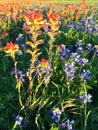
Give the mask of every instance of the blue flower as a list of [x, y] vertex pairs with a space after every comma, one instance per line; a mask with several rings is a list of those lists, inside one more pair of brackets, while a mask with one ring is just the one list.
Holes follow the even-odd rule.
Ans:
[[22, 127], [22, 125], [23, 117], [22, 117], [18, 115], [15, 117], [15, 120], [20, 128]]
[[80, 78], [82, 78], [85, 83], [87, 80], [91, 80], [91, 72], [88, 70], [83, 69], [83, 70], [80, 74]]
[[72, 125], [76, 122], [74, 120], [70, 121], [69, 118], [66, 122], [62, 122], [60, 123], [60, 127], [63, 129], [67, 128], [67, 130], [73, 130]]
[[96, 56], [98, 56], [98, 49], [96, 52]]
[[26, 76], [22, 71], [18, 71], [18, 77], [19, 81], [25, 82], [23, 81], [25, 81], [24, 77]]
[[85, 51], [86, 50], [90, 52], [92, 51], [92, 46], [93, 45], [89, 44], [85, 47]]
[[86, 18], [84, 16], [81, 21], [82, 25], [85, 26], [86, 24]]
[[26, 45], [25, 44], [21, 44], [20, 47], [22, 50], [26, 50]]
[[34, 63], [34, 66], [37, 67], [39, 63], [39, 62], [38, 58], [37, 58]]
[[55, 108], [51, 111], [50, 115], [52, 120], [56, 123], [58, 123], [60, 119], [62, 112], [59, 108], [57, 108], [53, 107]]
[[76, 68], [77, 67], [75, 67], [73, 62], [68, 62], [70, 63], [65, 64], [65, 68], [63, 70], [66, 74], [66, 76], [67, 80], [72, 81], [73, 81], [74, 77], [75, 79]]
[[[20, 81], [24, 82], [25, 81], [24, 77], [27, 75], [18, 69], [17, 70], [18, 81]], [[15, 74], [15, 68], [13, 68], [11, 72], [12, 75]]]
[[84, 66], [88, 64], [88, 59], [84, 58], [77, 57], [76, 56], [75, 61], [78, 65], [80, 65]]
[[82, 40], [81, 40], [77, 42], [75, 46], [77, 47], [81, 47], [83, 45]]
[[79, 98], [82, 102], [83, 105], [87, 103], [88, 101], [89, 103], [92, 102], [91, 98], [93, 97], [89, 94], [84, 94], [80, 96], [79, 97]]
[[23, 41], [24, 39], [24, 38], [23, 34], [19, 34], [15, 41], [16, 44], [17, 42], [17, 44]]
[[70, 53], [71, 51], [68, 47], [67, 49], [65, 45], [61, 45], [60, 56], [61, 56], [60, 59], [63, 60], [67, 58], [69, 55], [70, 57]]
[[40, 62], [39, 60], [39, 64], [37, 68], [37, 73], [39, 76], [38, 75], [39, 79], [43, 80], [41, 79], [44, 79], [44, 83], [47, 85], [50, 81], [51, 73], [51, 64], [49, 64], [49, 62], [44, 59], [43, 58]]
[[78, 47], [76, 51], [77, 54], [80, 55], [84, 53], [83, 50], [83, 48], [82, 47]]
[[73, 45], [69, 45], [68, 48], [72, 53], [74, 50], [74, 46]]
[[77, 57], [79, 57], [81, 56], [77, 54], [79, 53], [71, 53], [70, 58], [74, 58], [73, 59]]
[[21, 128], [24, 127], [26, 128], [27, 126], [27, 122], [23, 122], [23, 117], [22, 117], [19, 115], [17, 115], [14, 119], [19, 127]]

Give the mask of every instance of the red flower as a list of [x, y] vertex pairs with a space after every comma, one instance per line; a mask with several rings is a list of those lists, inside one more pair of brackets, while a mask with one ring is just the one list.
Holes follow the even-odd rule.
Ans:
[[19, 46], [17, 44], [11, 42], [7, 43], [7, 44], [2, 50], [11, 55], [11, 57], [14, 53], [15, 55], [15, 51], [16, 53], [19, 49]]
[[59, 19], [56, 13], [54, 12], [52, 12], [48, 18], [50, 20], [51, 19], [55, 21], [57, 21]]
[[61, 46], [59, 45], [57, 45], [57, 49], [60, 50], [61, 48]]
[[8, 33], [6, 31], [2, 33], [3, 38], [4, 37], [8, 36]]
[[48, 61], [46, 61], [43, 57], [41, 60], [41, 66], [44, 70], [45, 69], [47, 68], [49, 64]]
[[47, 64], [47, 61], [43, 58], [42, 57], [41, 62], [43, 65]]
[[30, 26], [26, 25], [24, 25], [24, 27], [26, 34], [29, 34], [30, 32]]
[[49, 11], [48, 15], [48, 19], [52, 30], [54, 31], [58, 30], [59, 26], [60, 26], [59, 22], [59, 18], [55, 12], [50, 13]]
[[37, 28], [35, 29], [39, 29], [44, 22], [43, 17], [42, 15], [37, 12], [33, 12], [35, 11], [32, 12], [27, 14], [25, 18], [25, 22], [29, 25], [33, 25], [31, 26], [35, 28], [33, 29]]

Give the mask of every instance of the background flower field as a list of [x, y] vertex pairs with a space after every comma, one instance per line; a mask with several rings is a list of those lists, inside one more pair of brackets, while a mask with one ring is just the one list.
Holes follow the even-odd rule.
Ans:
[[30, 2], [22, 0], [10, 1], [11, 0], [5, 1], [1, 0], [0, 3], [0, 130], [68, 130], [98, 130], [98, 93], [97, 95], [98, 87], [98, 5], [97, 7], [98, 2], [90, 0], [91, 1], [84, 0], [72, 2], [73, 1], [61, 1], [55, 0], [51, 2], [47, 0], [44, 2], [43, 0]]

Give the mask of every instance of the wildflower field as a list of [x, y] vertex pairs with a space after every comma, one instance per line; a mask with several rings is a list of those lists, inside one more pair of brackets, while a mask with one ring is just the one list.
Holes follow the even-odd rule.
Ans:
[[83, 0], [77, 0], [73, 4], [71, 0], [67, 1], [67, 0], [63, 1], [55, 0], [51, 2], [48, 0], [45, 1], [41, 0], [32, 1], [22, 0], [10, 1], [12, 0], [1, 0], [0, 3], [0, 130], [98, 130], [98, 2]]

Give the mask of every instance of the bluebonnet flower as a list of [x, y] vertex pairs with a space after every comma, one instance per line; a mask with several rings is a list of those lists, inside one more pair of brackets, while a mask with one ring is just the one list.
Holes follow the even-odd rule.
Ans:
[[73, 81], [73, 80], [75, 77], [76, 69], [78, 69], [74, 66], [74, 62], [70, 62], [66, 64], [65, 63], [65, 68], [63, 70], [66, 74], [66, 76], [67, 80], [72, 81]]
[[67, 47], [66, 49], [66, 55], [70, 56], [70, 52], [71, 52]]
[[61, 58], [62, 60], [66, 58], [66, 46], [65, 45], [61, 45], [61, 46], [60, 50], [61, 48], [60, 52]]
[[56, 123], [57, 123], [61, 120], [60, 119], [62, 112], [59, 108], [55, 108], [55, 106], [52, 111], [50, 113], [51, 119]]
[[77, 53], [71, 53], [70, 58], [74, 58], [73, 59], [77, 57], [77, 58], [81, 56]]
[[91, 16], [87, 18], [83, 17], [80, 22], [74, 22], [67, 25], [70, 29], [78, 31], [84, 31], [89, 34], [91, 34], [96, 37], [98, 35], [97, 31], [98, 33], [98, 30], [97, 23], [96, 23], [94, 18]]
[[[18, 81], [20, 81], [24, 82], [25, 81], [24, 77], [26, 76], [25, 73], [24, 73], [18, 69], [17, 70]], [[15, 74], [15, 68], [13, 68], [11, 72], [12, 75]]]
[[24, 44], [20, 44], [20, 48], [25, 51], [26, 49], [26, 45]]
[[17, 115], [14, 119], [19, 127], [21, 128], [24, 127], [26, 128], [27, 126], [27, 122], [23, 122], [23, 117], [22, 117], [19, 115]]
[[91, 98], [93, 97], [89, 94], [84, 94], [80, 96], [79, 97], [79, 98], [82, 102], [83, 105], [87, 103], [88, 101], [89, 103], [92, 102]]
[[69, 119], [65, 122], [61, 122], [60, 125], [61, 128], [64, 129], [66, 128], [68, 130], [73, 130], [72, 125], [76, 122], [74, 120], [70, 121]]
[[67, 25], [71, 30], [75, 30], [79, 29], [79, 24], [76, 22], [72, 22], [74, 23], [71, 23]]
[[94, 20], [92, 16], [89, 16], [87, 19], [88, 23], [94, 23]]
[[72, 52], [74, 51], [74, 46], [73, 45], [69, 45], [67, 48]]
[[77, 42], [75, 46], [77, 47], [81, 47], [83, 45], [82, 40], [81, 40]]
[[18, 71], [18, 77], [19, 81], [25, 82], [23, 81], [25, 81], [24, 77], [26, 76], [25, 73], [21, 72], [23, 71]]
[[83, 30], [83, 25], [80, 24], [82, 23], [74, 22], [72, 23], [71, 23], [67, 25], [71, 30], [74, 30], [77, 31], [75, 30], [79, 31]]
[[60, 50], [61, 48], [60, 53], [60, 57], [61, 55], [60, 59], [63, 60], [67, 58], [67, 56], [70, 56], [70, 51], [71, 53], [70, 49], [66, 48], [66, 46], [65, 45], [61, 45]]
[[17, 44], [23, 41], [24, 39], [24, 38], [23, 34], [19, 34], [15, 41], [16, 44], [17, 42]]
[[86, 27], [88, 28], [85, 28], [87, 33], [92, 34], [92, 29], [90, 27]]
[[39, 63], [39, 62], [38, 58], [37, 58], [34, 63], [34, 66], [37, 67]]
[[87, 44], [87, 47], [86, 45], [85, 50], [89, 51], [90, 53], [92, 50], [92, 45], [91, 44]]
[[86, 24], [86, 18], [84, 16], [81, 21], [82, 25], [85, 26]]
[[98, 56], [98, 50], [96, 50], [96, 56]]
[[85, 52], [84, 51], [82, 47], [78, 47], [76, 51], [77, 54], [81, 55]]
[[91, 26], [92, 32], [96, 32], [97, 30], [97, 28], [93, 25]]
[[96, 45], [95, 48], [95, 53], [97, 57], [98, 55], [98, 45]]
[[88, 59], [84, 58], [77, 57], [76, 56], [75, 61], [78, 65], [80, 65], [84, 66], [88, 64]]
[[83, 70], [80, 74], [80, 78], [82, 78], [85, 83], [87, 80], [91, 80], [91, 72], [88, 70], [83, 69]]
[[18, 115], [15, 117], [15, 121], [16, 121], [18, 126], [21, 128], [22, 126], [23, 117], [22, 117]]

